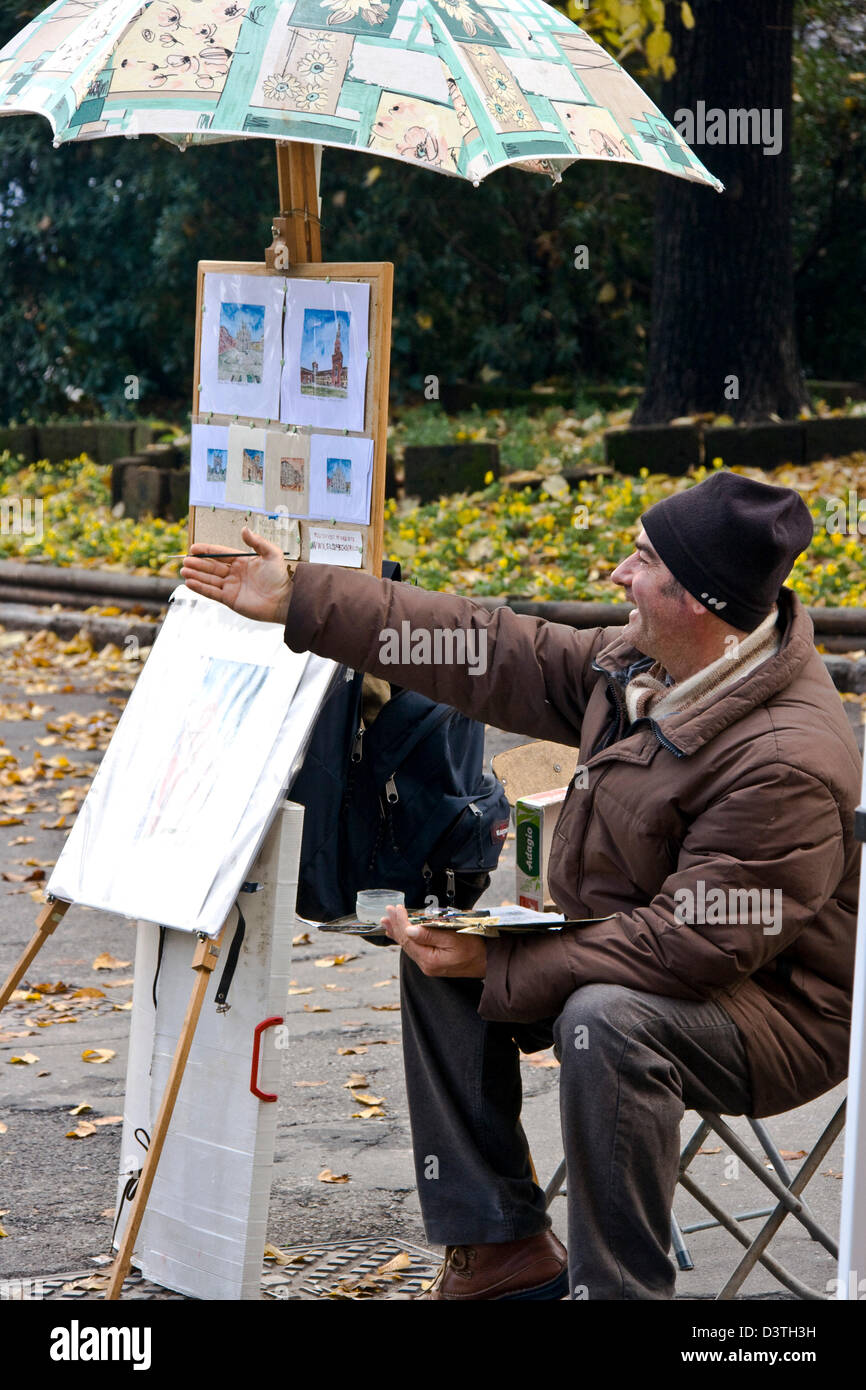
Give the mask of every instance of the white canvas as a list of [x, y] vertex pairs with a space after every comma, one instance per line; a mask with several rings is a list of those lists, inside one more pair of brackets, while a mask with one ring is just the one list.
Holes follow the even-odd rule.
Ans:
[[[47, 891], [62, 899], [186, 930], [216, 935], [225, 919], [308, 738], [311, 726], [336, 666], [288, 649], [282, 626], [252, 621], [182, 586], [174, 592], [167, 617], [50, 878]], [[301, 681], [311, 662], [310, 681]]]

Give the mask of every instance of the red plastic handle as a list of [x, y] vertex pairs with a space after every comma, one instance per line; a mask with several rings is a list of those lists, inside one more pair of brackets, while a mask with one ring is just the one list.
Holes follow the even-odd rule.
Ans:
[[276, 1102], [278, 1098], [277, 1094], [266, 1093], [261, 1090], [258, 1085], [259, 1065], [261, 1038], [264, 1031], [271, 1027], [282, 1024], [284, 1020], [283, 1016], [274, 1016], [264, 1020], [256, 1025], [254, 1032], [250, 1085], [250, 1092], [261, 1100], [267, 1102]]

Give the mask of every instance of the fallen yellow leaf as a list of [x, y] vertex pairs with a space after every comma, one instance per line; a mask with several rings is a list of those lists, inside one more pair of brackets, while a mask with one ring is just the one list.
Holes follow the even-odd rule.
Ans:
[[342, 965], [349, 961], [357, 959], [357, 955], [345, 953], [346, 954], [337, 954], [316, 959], [313, 964], [318, 967], [325, 968]]
[[90, 1136], [96, 1132], [96, 1126], [91, 1122], [81, 1120], [74, 1130], [67, 1132], [65, 1137], [69, 1139], [80, 1139]]
[[0, 1226], [0, 1238], [5, 1238], [9, 1235], [2, 1226]]
[[330, 1012], [330, 1009], [319, 1005], [314, 1005], [304, 1004], [303, 1009], [305, 1012], [312, 1013], [319, 1013]]
[[108, 970], [128, 967], [131, 963], [129, 960], [122, 961], [116, 958], [109, 953], [104, 952], [95, 959], [92, 964], [92, 970]]
[[376, 1097], [370, 1094], [355, 1090], [352, 1090], [352, 1096], [354, 1101], [365, 1106], [369, 1106], [376, 1107], [381, 1106], [384, 1101], [384, 1097]]
[[344, 1087], [352, 1089], [359, 1086], [363, 1086], [368, 1084], [367, 1078], [364, 1074], [355, 1072], [351, 1074], [350, 1078], [343, 1084]]
[[92, 1108], [89, 1103], [84, 1102], [79, 1104], [68, 1112], [67, 1113], [73, 1116], [81, 1114], [91, 1110]]
[[379, 1105], [368, 1107], [359, 1112], [352, 1112], [352, 1118], [358, 1118], [367, 1119], [375, 1117], [383, 1117], [386, 1113]]
[[312, 944], [309, 934], [310, 933], [304, 932], [292, 938], [292, 946], [297, 946], [309, 944]]
[[301, 995], [313, 993], [314, 991], [313, 987], [307, 987], [303, 988], [288, 988], [288, 995]]
[[279, 1266], [284, 1266], [292, 1263], [292, 1258], [286, 1255], [274, 1245], [268, 1242], [264, 1248], [264, 1258], [273, 1260]]
[[324, 1168], [318, 1175], [318, 1180], [322, 1182], [331, 1183], [348, 1183], [350, 1179], [348, 1174], [338, 1175], [334, 1175], [329, 1168]]
[[5, 1134], [8, 1130], [8, 1126], [4, 1122], [0, 1121], [0, 1134]]
[[101, 1117], [97, 1118], [92, 1121], [94, 1127], [99, 1127], [108, 1125], [112, 1125], [123, 1122], [123, 1116], [119, 1115], [115, 1115], [113, 1116]]
[[361, 1045], [351, 1047], [342, 1047], [337, 1049], [338, 1055], [344, 1056], [361, 1055], [366, 1054], [368, 1050], [367, 1046]]
[[376, 1272], [381, 1275], [395, 1273], [400, 1271], [409, 1267], [411, 1262], [408, 1252], [402, 1251], [391, 1259], [388, 1263], [378, 1268]]
[[103, 991], [94, 987], [84, 987], [75, 991], [71, 996], [73, 1000], [89, 998], [102, 998], [106, 997]]
[[115, 1051], [107, 1049], [86, 1049], [82, 1054], [82, 1060], [86, 1062], [97, 1064], [104, 1063], [115, 1057]]
[[9, 1058], [9, 1064], [26, 1065], [31, 1065], [39, 1061], [39, 1057], [29, 1052], [21, 1055], [14, 1055]]

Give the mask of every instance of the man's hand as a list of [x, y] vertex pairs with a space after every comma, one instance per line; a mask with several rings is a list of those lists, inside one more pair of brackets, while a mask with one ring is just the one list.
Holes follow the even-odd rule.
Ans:
[[255, 556], [224, 560], [198, 558], [203, 553], [231, 552], [231, 548], [202, 542], [194, 543], [181, 568], [181, 576], [191, 591], [224, 603], [243, 616], [262, 621], [286, 624], [291, 588], [291, 576], [281, 550], [255, 533], [248, 527], [243, 527], [242, 540], [256, 552]]
[[399, 945], [427, 976], [448, 977], [484, 978], [486, 974], [487, 948], [484, 938], [441, 929], [433, 929], [410, 923], [406, 909], [401, 906], [389, 906], [381, 921], [389, 937]]

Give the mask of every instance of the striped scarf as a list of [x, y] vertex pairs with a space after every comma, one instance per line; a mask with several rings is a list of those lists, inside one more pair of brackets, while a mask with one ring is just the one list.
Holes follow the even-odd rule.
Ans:
[[754, 631], [737, 643], [736, 648], [680, 683], [675, 685], [659, 663], [631, 680], [625, 690], [626, 705], [631, 722], [650, 716], [657, 719], [700, 705], [719, 695], [723, 690], [750, 673], [779, 650], [780, 638], [776, 628], [778, 611], [775, 607]]

